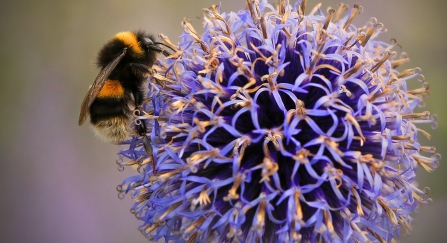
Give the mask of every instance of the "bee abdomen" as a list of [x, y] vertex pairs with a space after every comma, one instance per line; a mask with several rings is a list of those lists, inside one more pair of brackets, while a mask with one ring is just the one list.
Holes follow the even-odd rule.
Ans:
[[90, 107], [90, 120], [96, 133], [96, 135], [104, 140], [113, 142], [114, 143], [119, 143], [125, 140], [129, 133], [129, 115], [130, 111], [124, 95], [124, 90], [119, 81], [109, 80], [108, 79], [95, 100]]
[[125, 140], [129, 133], [129, 118], [122, 116], [118, 116], [100, 120], [99, 119], [96, 123], [92, 124], [95, 132], [98, 137], [106, 141], [109, 141], [113, 143], [118, 144]]
[[104, 98], [102, 99], [111, 98], [123, 98], [125, 93], [125, 89], [124, 88], [119, 80], [110, 80], [110, 79], [106, 81], [105, 82], [103, 86], [97, 96], [97, 98]]
[[91, 123], [94, 124], [99, 121], [119, 116], [124, 118], [129, 119], [129, 114], [130, 112], [126, 101], [122, 98], [96, 98], [92, 104], [90, 108], [90, 113]]
[[97, 98], [92, 104], [90, 108], [90, 113], [91, 123], [94, 129], [97, 136], [104, 140], [113, 142], [114, 143], [119, 143], [125, 140], [129, 133], [129, 116], [128, 118], [129, 109], [127, 105], [122, 98]]

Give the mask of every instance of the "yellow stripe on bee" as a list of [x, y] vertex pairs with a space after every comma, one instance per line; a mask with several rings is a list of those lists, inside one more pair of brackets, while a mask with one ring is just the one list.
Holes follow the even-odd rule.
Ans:
[[133, 52], [139, 56], [143, 55], [144, 54], [144, 50], [141, 48], [140, 44], [137, 39], [136, 35], [132, 32], [126, 31], [128, 32], [120, 32], [114, 36], [116, 38], [124, 43], [131, 48]]
[[118, 80], [107, 80], [102, 88], [99, 93], [97, 97], [100, 98], [123, 98], [124, 96], [124, 89], [121, 84]]

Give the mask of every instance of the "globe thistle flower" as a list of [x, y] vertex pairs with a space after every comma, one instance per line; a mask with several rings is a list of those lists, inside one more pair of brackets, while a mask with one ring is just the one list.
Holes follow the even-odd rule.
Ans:
[[[419, 166], [428, 171], [437, 167], [440, 156], [433, 147], [419, 144], [417, 134], [430, 135], [417, 124], [429, 123], [436, 127], [436, 119], [428, 111], [414, 112], [416, 108], [423, 106], [423, 97], [430, 93], [419, 68], [396, 70], [409, 59], [403, 52], [399, 57], [393, 50], [398, 45], [394, 40], [387, 44], [375, 38], [386, 29], [374, 17], [363, 27], [357, 28], [351, 23], [362, 7], [355, 5], [349, 9], [343, 4], [336, 10], [322, 11], [319, 5], [309, 11], [304, 0], [291, 5], [285, 0], [275, 7], [263, 0], [247, 0], [247, 9], [223, 14], [217, 5], [204, 10], [205, 31], [200, 35], [187, 20], [182, 22], [184, 29], [178, 46], [162, 35], [163, 42], [174, 50], [167, 58], [159, 60], [149, 81], [148, 101], [143, 108], [146, 114], [135, 118], [145, 120], [150, 128], [146, 139], [135, 136], [119, 154], [129, 160], [119, 160], [119, 166], [135, 165], [140, 173], [127, 179], [117, 188], [122, 194], [130, 192], [136, 201], [131, 211], [142, 221], [141, 232], [151, 240], [164, 239], [169, 242], [389, 242], [399, 237], [402, 228], [411, 229], [411, 214], [419, 204], [427, 202], [428, 188], [419, 189], [415, 182], [415, 173]], [[406, 82], [421, 82], [421, 88], [409, 90]]]

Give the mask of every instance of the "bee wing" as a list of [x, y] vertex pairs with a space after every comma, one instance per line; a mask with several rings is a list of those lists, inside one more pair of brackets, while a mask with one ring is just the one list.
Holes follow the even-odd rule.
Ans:
[[93, 84], [92, 84], [81, 105], [81, 109], [78, 124], [80, 125], [79, 126], [83, 124], [88, 116], [89, 110], [89, 108], [93, 102], [104, 85], [109, 75], [124, 56], [126, 52], [126, 49], [123, 49], [122, 53], [118, 55], [115, 59], [104, 68], [101, 71], [97, 76]]

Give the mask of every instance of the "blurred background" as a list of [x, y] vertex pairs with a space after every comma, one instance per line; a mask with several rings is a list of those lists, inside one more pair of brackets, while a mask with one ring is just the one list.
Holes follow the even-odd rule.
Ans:
[[[0, 183], [3, 189], [0, 202], [0, 242], [53, 242], [76, 243], [80, 242], [139, 243], [147, 242], [137, 229], [140, 223], [129, 211], [133, 201], [128, 197], [119, 201], [115, 187], [125, 178], [135, 172], [129, 169], [119, 172], [115, 163], [118, 147], [95, 139], [87, 124], [79, 128], [77, 124], [81, 101], [98, 72], [94, 65], [96, 53], [109, 38], [119, 31], [140, 29], [149, 31], [155, 34], [164, 33], [175, 43], [182, 30], [180, 23], [184, 17], [189, 17], [197, 30], [201, 32], [201, 21], [195, 17], [202, 14], [202, 8], [217, 4], [217, 0], [119, 0], [77, 1], [23, 0], [19, 1], [1, 1], [0, 6], [1, 45], [0, 52], [0, 105], [1, 109], [0, 152]], [[389, 31], [380, 38], [385, 41], [396, 38], [412, 61], [403, 68], [420, 67], [431, 86], [431, 98], [426, 101], [428, 110], [438, 115], [439, 129], [430, 132], [434, 136], [423, 144], [437, 146], [438, 152], [447, 156], [447, 116], [447, 83], [444, 75], [447, 70], [447, 48], [445, 44], [447, 16], [447, 0], [393, 0], [343, 0], [351, 6], [358, 2], [365, 10], [353, 21], [356, 26], [364, 25], [374, 15]], [[431, 188], [432, 205], [421, 207], [416, 216], [415, 229], [410, 236], [404, 236], [400, 242], [445, 242], [447, 232], [444, 220], [447, 216], [447, 172], [444, 160], [433, 174], [420, 169], [418, 177], [420, 188], [427, 186]], [[245, 6], [245, 0], [224, 0], [222, 4], [223, 11], [237, 11]], [[322, 10], [338, 6], [339, 0], [323, 0]], [[320, 1], [308, 0], [308, 10]], [[420, 86], [413, 79], [413, 87]]]

